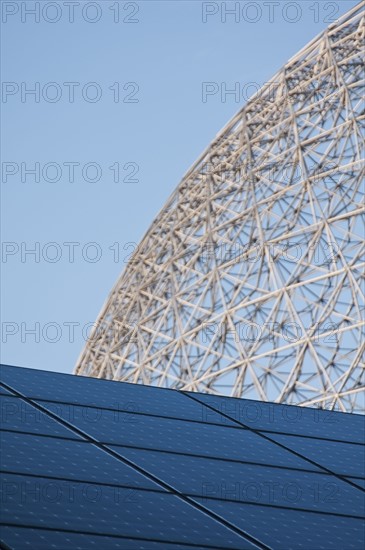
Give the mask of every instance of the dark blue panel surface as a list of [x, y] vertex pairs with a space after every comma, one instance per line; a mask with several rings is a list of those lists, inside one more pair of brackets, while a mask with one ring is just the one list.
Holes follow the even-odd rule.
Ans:
[[[59, 550], [80, 549], [173, 550], [215, 548], [256, 549], [247, 538], [254, 537], [261, 549], [269, 547], [276, 550], [349, 550], [361, 548], [364, 543], [359, 516], [364, 514], [364, 445], [356, 444], [362, 437], [362, 417], [337, 413], [180, 392], [26, 369], [6, 367], [1, 370], [13, 392], [25, 393], [27, 400], [2, 393], [2, 469], [2, 521], [8, 524], [2, 531], [5, 542], [13, 549]], [[193, 499], [204, 507], [206, 512], [196, 509]], [[238, 531], [228, 527], [226, 522], [231, 522]], [[213, 411], [205, 403], [209, 403], [218, 409]]]
[[[23, 550], [26, 548], [33, 550], [135, 550], [197, 550], [197, 546], [174, 544], [160, 541], [142, 540], [105, 536], [99, 536], [95, 534], [87, 534], [63, 532], [44, 529], [38, 529], [30, 528], [1, 526], [1, 536], [13, 550]], [[200, 549], [219, 550], [226, 548], [219, 546], [207, 546], [199, 545]], [[235, 548], [246, 548], [242, 545]]]
[[98, 410], [86, 407], [50, 403], [38, 401], [44, 407], [98, 440], [107, 443], [193, 454], [246, 461], [316, 470], [317, 468], [309, 463], [252, 432], [239, 427], [235, 428], [231, 427], [197, 423], [125, 413], [119, 413], [102, 409]]
[[365, 477], [365, 445], [329, 441], [299, 437], [276, 434], [268, 434], [270, 438], [279, 442], [289, 448], [290, 448], [334, 472], [344, 475]]
[[14, 396], [14, 393], [13, 393], [7, 389], [0, 385], [0, 394], [3, 395]]
[[135, 487], [141, 487], [159, 490], [163, 489], [135, 470], [92, 444], [85, 441], [64, 440], [55, 438], [9, 432], [2, 432], [1, 437], [1, 456], [0, 461], [2, 470], [20, 473], [84, 481], [123, 485]]
[[[361, 443], [365, 443], [365, 423], [363, 415], [347, 414], [317, 409], [248, 400], [188, 392], [186, 393], [201, 402], [209, 405], [221, 413], [253, 429], [316, 437]], [[208, 409], [204, 409], [203, 413], [209, 417]]]
[[108, 408], [123, 411], [156, 415], [223, 424], [230, 424], [230, 421], [220, 415], [209, 410], [206, 413], [204, 405], [193, 401], [180, 392], [173, 390], [78, 376], [72, 376], [59, 373], [48, 372], [31, 369], [21, 369], [3, 365], [0, 370], [1, 378], [4, 382], [29, 398], [93, 406], [100, 408]]
[[[257, 537], [265, 544], [276, 550], [359, 550], [365, 547], [365, 535], [363, 519], [345, 517], [310, 512], [306, 512], [247, 504], [210, 500], [208, 507], [242, 529], [248, 529], [252, 535]], [[202, 503], [202, 499], [196, 499]]]
[[0, 397], [0, 411], [1, 429], [6, 430], [18, 431], [38, 434], [45, 434], [76, 439], [80, 439], [79, 436], [36, 408], [19, 398], [13, 397], [9, 397], [4, 395]]
[[157, 476], [163, 472], [163, 479], [176, 489], [186, 494], [209, 498], [266, 504], [270, 505], [338, 513], [363, 517], [365, 510], [364, 494], [343, 481], [330, 475], [247, 464], [204, 458], [192, 457], [128, 448], [113, 447], [120, 455], [129, 459], [137, 465]]
[[229, 529], [172, 494], [90, 485], [86, 483], [69, 482], [58, 480], [3, 474], [2, 487], [6, 492], [2, 500], [2, 521], [25, 526], [41, 527], [45, 525], [49, 528], [75, 530], [81, 530], [102, 535], [123, 535], [127, 537], [139, 537], [147, 539], [164, 540], [171, 543], [193, 542], [198, 545], [212, 545], [224, 548], [255, 548], [250, 543], [246, 544], [242, 538]]
[[344, 478], [350, 481], [359, 487], [360, 487], [365, 490], [365, 479], [350, 477], [346, 476]]

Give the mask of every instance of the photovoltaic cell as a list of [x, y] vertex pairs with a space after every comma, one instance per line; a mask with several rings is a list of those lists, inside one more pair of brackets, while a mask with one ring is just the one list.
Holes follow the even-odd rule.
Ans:
[[40, 371], [35, 369], [18, 369], [14, 373], [14, 367], [1, 366], [1, 379], [16, 390], [35, 400], [39, 399], [65, 403], [77, 404], [99, 408], [106, 408], [133, 413], [141, 413], [189, 420], [227, 425], [233, 423], [215, 412], [205, 408], [204, 404], [187, 399], [183, 393], [173, 390], [131, 384], [79, 376], [73, 376], [57, 373]]
[[[50, 550], [50, 540], [52, 540], [53, 548], [79, 550], [189, 550], [197, 550], [197, 546], [175, 544], [171, 544], [165, 541], [137, 540], [135, 539], [103, 536], [99, 536], [95, 534], [86, 534], [54, 531], [54, 530], [28, 528], [17, 526], [15, 527], [3, 526], [1, 530], [1, 535], [10, 547], [15, 550], [23, 550], [27, 548], [39, 550]], [[221, 546], [206, 546], [200, 545], [199, 548], [213, 550], [222, 550]], [[237, 548], [244, 548], [244, 545]]]
[[57, 478], [65, 478], [73, 480], [112, 484], [163, 490], [162, 488], [121, 461], [106, 453], [87, 441], [64, 440], [51, 437], [41, 437], [31, 434], [21, 434], [13, 432], [2, 432], [1, 437], [1, 470], [42, 476], [51, 476]]
[[365, 490], [365, 479], [358, 478], [346, 476], [344, 476], [344, 479], [346, 479], [360, 487]]
[[13, 397], [6, 392], [1, 395], [2, 504], [1, 533], [4, 543], [14, 550], [27, 548], [63, 550], [67, 548], [112, 550], [121, 548], [129, 550], [244, 549], [358, 550], [364, 545], [362, 523], [359, 518], [364, 516], [364, 457], [358, 416], [330, 413], [264, 403], [257, 407], [257, 402], [226, 398], [213, 411], [209, 408], [218, 398], [196, 394], [188, 395], [175, 391], [9, 367], [4, 367], [6, 383], [25, 398]]
[[270, 438], [301, 454], [336, 473], [343, 475], [365, 477], [365, 445], [353, 444], [349, 443], [329, 441], [299, 437], [277, 434], [269, 434]]
[[[264, 543], [272, 548], [278, 549], [303, 550], [336, 550], [340, 549], [357, 550], [364, 548], [365, 538], [363, 519], [344, 517], [293, 510], [254, 505], [211, 500], [208, 508], [220, 514], [242, 529], [246, 529], [252, 534], [256, 536]], [[203, 499], [197, 499], [201, 504]]]
[[74, 407], [67, 405], [38, 401], [39, 404], [56, 414], [60, 417], [98, 440], [109, 444], [138, 447], [176, 452], [187, 454], [197, 454], [230, 459], [252, 461], [267, 464], [270, 460], [270, 464], [316, 470], [317, 468], [299, 457], [268, 442], [263, 438], [248, 430], [237, 427], [221, 426], [210, 424], [202, 424], [164, 418], [151, 417], [78, 406]]
[[3, 395], [14, 396], [14, 393], [13, 393], [1, 385], [0, 386], [0, 395]]
[[65, 437], [79, 440], [79, 436], [36, 408], [19, 398], [2, 395], [0, 398], [0, 417], [2, 430], [7, 430], [24, 432], [36, 434], [45, 434], [55, 436]]
[[[193, 398], [212, 407], [217, 411], [255, 430], [271, 431], [299, 435], [339, 440], [358, 443], [365, 443], [365, 423], [362, 415], [347, 415], [342, 413], [312, 408], [308, 408], [232, 398], [187, 392]], [[204, 414], [209, 415], [206, 408]]]
[[299, 471], [203, 458], [175, 455], [166, 453], [114, 447], [116, 451], [151, 473], [158, 476], [160, 472], [164, 472], [164, 480], [172, 486], [185, 494], [203, 497], [208, 503], [210, 499], [221, 499], [294, 508], [303, 508], [314, 511], [330, 512], [361, 517], [361, 511], [364, 506], [364, 494], [343, 481], [321, 473]]
[[23, 526], [41, 527], [45, 525], [49, 528], [80, 531], [80, 525], [87, 532], [103, 535], [119, 535], [164, 541], [177, 544], [192, 541], [199, 545], [212, 545], [224, 548], [256, 548], [249, 543], [244, 544], [241, 537], [172, 494], [90, 485], [83, 483], [4, 474], [3, 483], [6, 487], [6, 494], [3, 498], [2, 521]]

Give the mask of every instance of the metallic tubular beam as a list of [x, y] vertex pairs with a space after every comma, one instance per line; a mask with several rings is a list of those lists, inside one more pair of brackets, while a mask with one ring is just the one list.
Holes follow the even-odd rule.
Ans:
[[76, 364], [76, 374], [172, 388], [364, 413], [365, 321], [364, 268], [365, 264], [364, 189], [364, 2], [361, 2], [299, 52], [233, 117], [189, 170], [154, 221], [118, 280], [98, 318], [95, 329]]

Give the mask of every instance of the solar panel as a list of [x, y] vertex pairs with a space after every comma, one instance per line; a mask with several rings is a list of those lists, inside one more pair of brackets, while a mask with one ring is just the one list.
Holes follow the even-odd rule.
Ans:
[[66, 437], [79, 440], [79, 436], [30, 404], [19, 398], [2, 395], [0, 397], [0, 415], [2, 430], [16, 431]]
[[[247, 529], [264, 543], [272, 548], [285, 549], [321, 550], [336, 549], [357, 550], [364, 548], [365, 538], [363, 519], [327, 514], [319, 514], [306, 511], [283, 509], [255, 505], [212, 500], [209, 504], [209, 508], [220, 514], [242, 529]], [[202, 498], [196, 500], [202, 503]]]
[[114, 447], [119, 453], [147, 471], [157, 476], [163, 471], [163, 479], [176, 489], [186, 494], [203, 497], [207, 503], [212, 499], [247, 502], [308, 510], [339, 513], [358, 516], [364, 501], [363, 494], [342, 480], [323, 473], [269, 467], [255, 464], [249, 464], [198, 457], [184, 456], [167, 453]]
[[348, 476], [344, 476], [344, 479], [346, 479], [352, 483], [360, 487], [365, 490], [365, 479], [363, 478], [359, 478]]
[[365, 445], [315, 439], [278, 434], [270, 434], [270, 438], [303, 455], [314, 461], [318, 464], [322, 465], [334, 472], [343, 475], [365, 477]]
[[[150, 539], [145, 540], [136, 538], [132, 539], [127, 537], [109, 536], [94, 534], [87, 534], [68, 532], [70, 531], [63, 532], [47, 529], [37, 529], [18, 526], [6, 526], [1, 529], [2, 536], [12, 548], [16, 548], [20, 545], [38, 550], [50, 550], [50, 540], [52, 540], [53, 548], [68, 548], [74, 550], [166, 550], [197, 550], [197, 545], [169, 543], [165, 541], [153, 541]], [[220, 546], [211, 546], [199, 545], [200, 549], [222, 550]], [[243, 549], [251, 547], [242, 545], [237, 548]]]
[[[63, 530], [83, 530], [89, 533], [130, 537], [142, 537], [146, 539], [159, 540], [174, 543], [182, 543], [192, 541], [198, 545], [219, 545], [223, 548], [236, 548], [243, 543], [242, 539], [236, 534], [171, 493], [158, 492], [108, 486], [58, 480], [52, 480], [43, 477], [3, 474], [3, 484], [6, 488], [2, 511], [2, 521], [6, 523], [16, 523], [23, 526], [42, 527], [45, 523], [48, 528]], [[255, 548], [247, 542], [245, 548]]]
[[35, 475], [49, 476], [54, 478], [84, 481], [96, 483], [105, 483], [162, 490], [159, 486], [129, 466], [120, 462], [114, 457], [105, 453], [94, 445], [86, 441], [66, 440], [53, 437], [41, 437], [30, 434], [21, 434], [13, 432], [2, 432], [1, 437], [2, 454], [1, 465], [3, 471], [7, 471]]
[[[17, 397], [2, 393], [1, 476], [2, 497], [1, 536], [6, 547], [16, 550], [27, 548], [64, 550], [69, 547], [81, 550], [100, 549], [156, 550], [209, 549], [289, 549], [321, 550], [362, 548], [364, 543], [361, 519], [364, 514], [364, 470], [362, 462], [364, 446], [360, 440], [359, 416], [326, 412], [331, 428], [327, 431], [327, 422], [312, 422], [313, 411], [305, 409], [296, 425], [292, 420], [298, 414], [296, 406], [284, 413], [281, 405], [263, 404], [261, 417], [253, 418], [252, 402], [227, 398], [223, 409], [215, 397], [99, 380], [18, 368], [8, 366], [0, 372], [5, 374], [4, 384], [13, 389]], [[241, 413], [236, 417], [235, 410], [246, 411], [253, 422], [243, 422]], [[139, 406], [132, 409], [114, 403], [133, 403]], [[274, 429], [267, 427], [272, 417]], [[84, 382], [88, 389], [82, 392]], [[52, 399], [54, 387], [57, 395]]]
[[14, 396], [14, 393], [0, 385], [0, 395], [3, 395]]
[[238, 460], [246, 459], [266, 464], [269, 459], [271, 464], [316, 470], [315, 466], [269, 442], [254, 433], [236, 426], [232, 427], [228, 426], [190, 422], [167, 418], [153, 417], [79, 406], [71, 407], [67, 405], [36, 401], [44, 408], [51, 411], [77, 428], [97, 439], [108, 444], [131, 446], [191, 454], [197, 454], [222, 458], [232, 458]]
[[201, 421], [226, 425], [234, 423], [216, 412], [206, 408], [203, 403], [187, 400], [181, 392], [167, 389], [159, 389], [149, 386], [144, 386], [79, 376], [72, 376], [58, 373], [41, 371], [34, 369], [19, 369], [21, 373], [14, 373], [14, 367], [2, 366], [1, 371], [2, 380], [17, 391], [25, 394], [30, 398], [35, 400], [39, 399], [54, 402], [77, 404], [98, 408], [110, 409], [138, 414], [139, 413], [174, 418]]
[[[365, 439], [365, 423], [362, 415], [346, 415], [341, 413], [313, 408], [309, 408], [247, 400], [187, 392], [193, 399], [209, 406], [226, 417], [233, 419], [252, 429], [263, 431], [283, 432], [291, 434], [352, 442], [363, 443]], [[205, 416], [215, 413], [207, 408], [202, 412]]]

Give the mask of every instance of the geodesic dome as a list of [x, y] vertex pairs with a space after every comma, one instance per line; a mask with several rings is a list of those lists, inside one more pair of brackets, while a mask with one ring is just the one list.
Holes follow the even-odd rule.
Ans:
[[77, 365], [76, 373], [138, 383], [263, 400], [360, 412], [364, 409], [364, 201], [364, 65], [364, 5], [363, 1], [299, 52], [235, 115], [185, 176], [152, 224], [111, 293]]

